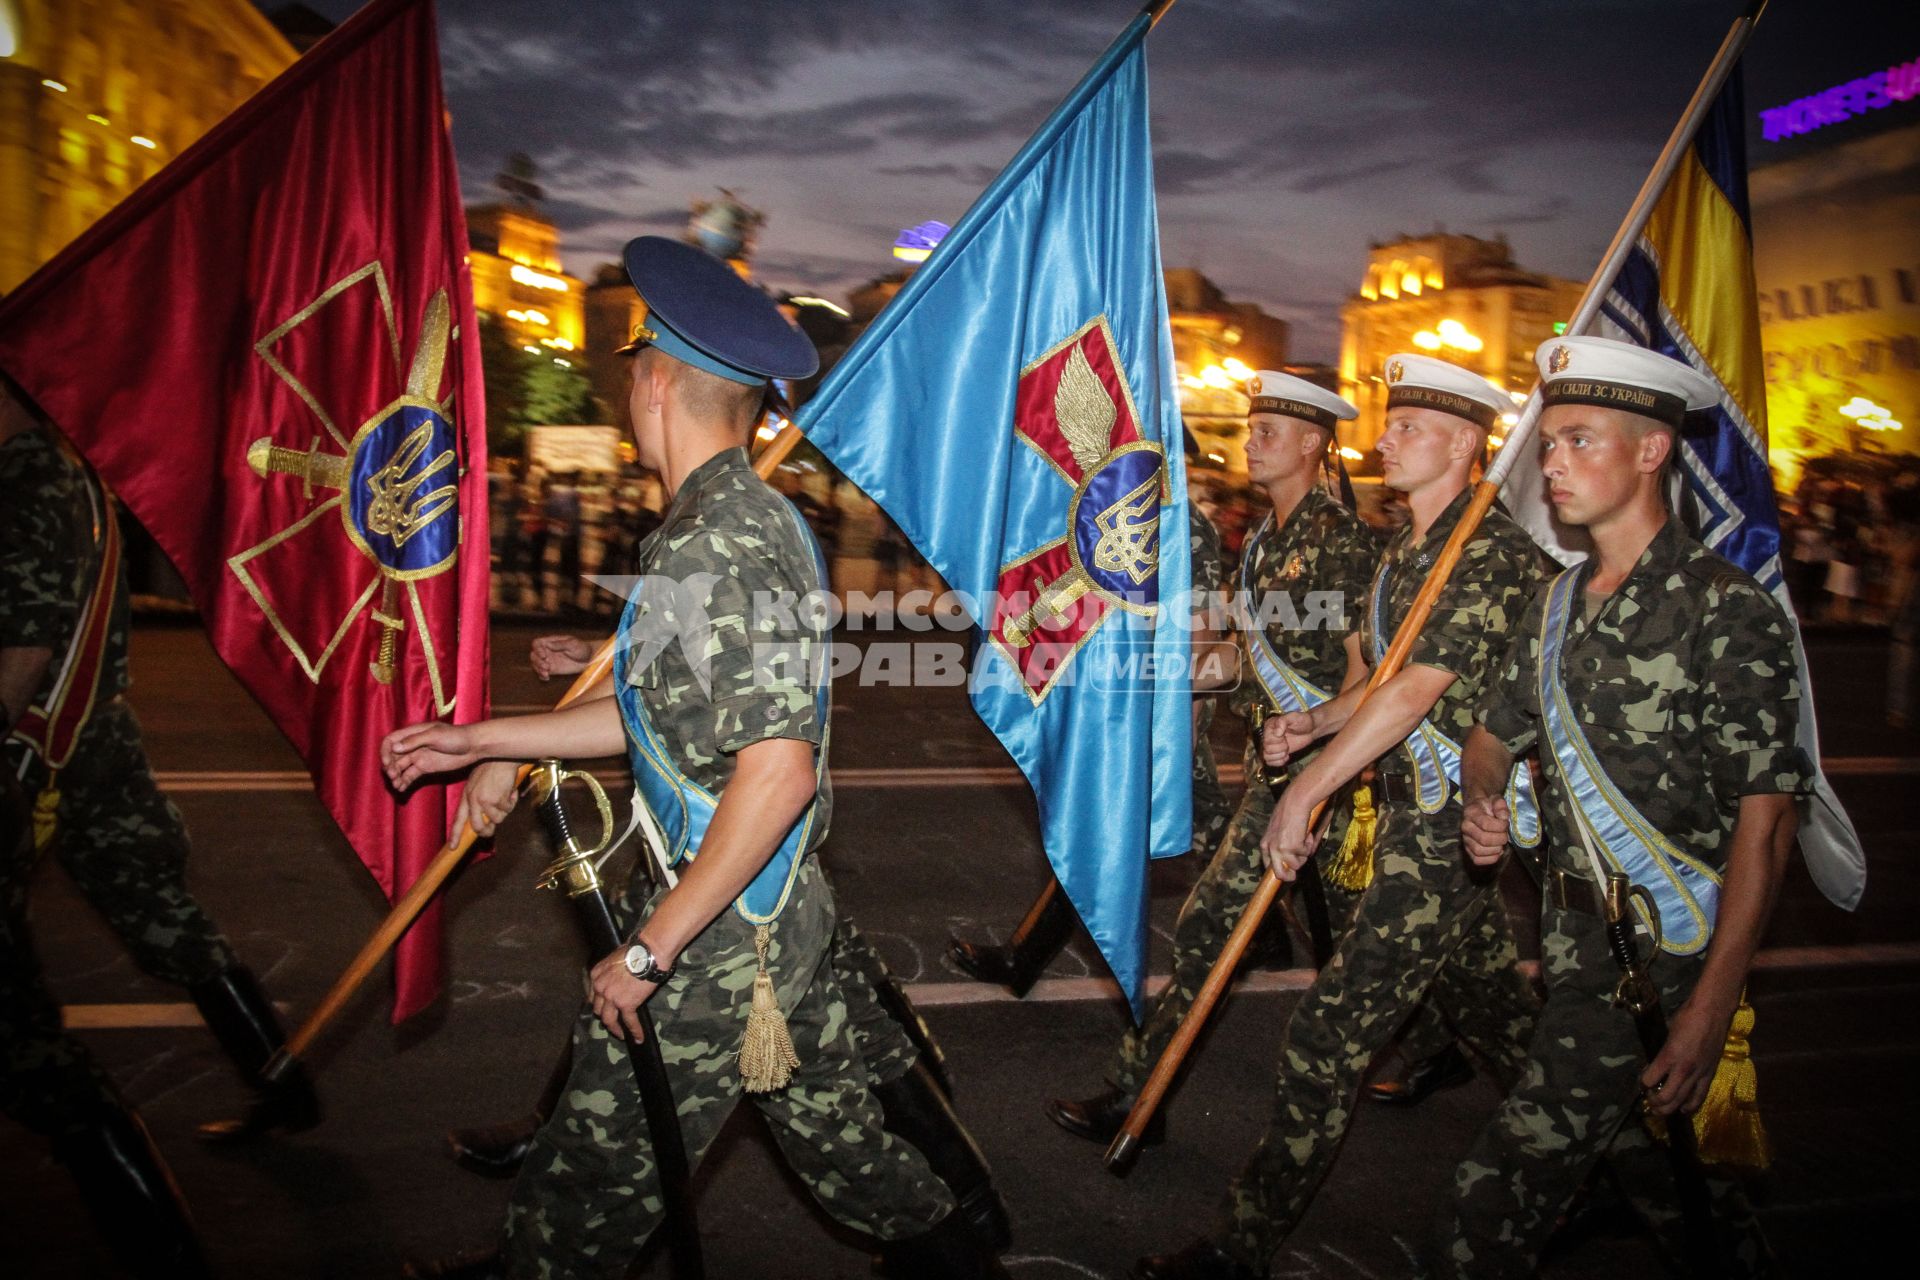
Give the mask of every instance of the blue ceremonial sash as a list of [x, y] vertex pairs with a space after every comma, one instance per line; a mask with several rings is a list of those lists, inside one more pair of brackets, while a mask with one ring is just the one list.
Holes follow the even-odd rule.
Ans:
[[1270, 702], [1284, 712], [1307, 711], [1330, 700], [1331, 694], [1320, 688], [1280, 656], [1268, 640], [1263, 627], [1258, 623], [1255, 602], [1256, 583], [1252, 571], [1256, 550], [1264, 536], [1272, 530], [1275, 516], [1270, 512], [1248, 541], [1242, 558], [1240, 574], [1243, 593], [1249, 607], [1255, 609], [1255, 616], [1250, 618], [1244, 632], [1251, 662], [1257, 680]]
[[[1415, 771], [1418, 806], [1426, 814], [1440, 813], [1460, 781], [1461, 746], [1424, 718], [1403, 744]], [[1509, 810], [1512, 843], [1530, 849], [1539, 845], [1542, 835], [1541, 812], [1534, 792], [1531, 774], [1523, 760], [1515, 764], [1504, 796]], [[1385, 614], [1389, 560], [1383, 557], [1370, 591], [1372, 659], [1377, 668], [1387, 650]]]
[[[633, 648], [629, 636], [646, 585], [643, 578], [623, 611], [616, 642], [614, 672], [616, 695], [627, 732], [630, 759], [638, 794], [656, 820], [666, 842], [665, 856], [670, 867], [696, 858], [718, 804], [718, 796], [683, 774], [651, 719], [639, 690], [629, 679]], [[824, 733], [816, 753], [816, 796], [767, 863], [735, 901], [735, 910], [751, 924], [769, 924], [784, 908], [813, 832], [818, 811], [818, 788], [825, 774], [831, 691], [825, 648], [826, 636], [822, 633], [815, 707]], [[813, 557], [819, 584], [824, 585], [828, 578], [822, 552], [796, 508], [786, 505]]]
[[1577, 587], [1578, 568], [1562, 572], [1550, 587], [1543, 623], [1539, 666], [1543, 731], [1585, 830], [1612, 867], [1650, 891], [1658, 910], [1660, 948], [1674, 955], [1694, 955], [1707, 947], [1716, 917], [1722, 877], [1686, 854], [1641, 815], [1606, 775], [1582, 730], [1568, 698], [1560, 670]]

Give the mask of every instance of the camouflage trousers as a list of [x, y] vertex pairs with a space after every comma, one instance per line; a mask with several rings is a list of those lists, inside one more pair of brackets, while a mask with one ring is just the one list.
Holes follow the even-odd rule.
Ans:
[[1234, 807], [1229, 803], [1219, 778], [1216, 758], [1208, 735], [1214, 718], [1215, 698], [1202, 698], [1195, 716], [1192, 807], [1194, 832], [1192, 848], [1197, 849], [1213, 849], [1228, 829], [1234, 814]]
[[[212, 978], [236, 962], [230, 947], [185, 886], [188, 839], [179, 813], [154, 782], [132, 709], [116, 698], [96, 708], [83, 730], [68, 764], [54, 780], [59, 796], [53, 851], [84, 897], [102, 914], [144, 972], [185, 987]], [[35, 1131], [52, 1134], [82, 1125], [112, 1088], [83, 1046], [62, 1031], [59, 1010], [46, 986], [29, 932], [27, 895], [38, 853], [30, 837], [5, 854], [0, 870], [0, 1109]], [[45, 784], [46, 771], [36, 760], [26, 769], [26, 798]]]
[[[1182, 906], [1175, 925], [1171, 976], [1166, 987], [1155, 997], [1143, 1022], [1125, 1034], [1105, 1077], [1122, 1094], [1138, 1094], [1193, 1002], [1266, 873], [1259, 846], [1276, 805], [1275, 791], [1254, 776], [1252, 747], [1245, 756], [1249, 782], [1223, 839]], [[1422, 1004], [1401, 1035], [1401, 1052], [1412, 1062], [1439, 1053], [1454, 1041], [1454, 1033], [1427, 1003]], [[1361, 895], [1324, 879], [1330, 925], [1338, 938], [1353, 913]], [[1338, 847], [1347, 827], [1344, 815], [1336, 818], [1316, 867]], [[1196, 788], [1196, 840], [1199, 834], [1198, 793]]]
[[1268, 1131], [1225, 1196], [1213, 1237], [1225, 1252], [1261, 1272], [1304, 1212], [1334, 1160], [1367, 1068], [1424, 1000], [1431, 1000], [1459, 1035], [1485, 1058], [1503, 1085], [1519, 1077], [1538, 1002], [1524, 976], [1494, 876], [1470, 870], [1461, 847], [1457, 805], [1427, 817], [1405, 803], [1382, 804], [1376, 838], [1375, 875], [1332, 959], [1297, 1005], [1286, 1026]]
[[[915, 1148], [887, 1134], [850, 1022], [852, 1010], [831, 958], [835, 916], [831, 893], [816, 858], [803, 864], [787, 906], [773, 928], [768, 963], [800, 1062], [789, 1085], [769, 1094], [747, 1095], [764, 1117], [787, 1162], [828, 1215], [886, 1241], [924, 1233], [954, 1210], [954, 1200]], [[554, 1114], [539, 1132], [509, 1199], [506, 1248], [509, 1274], [518, 1277], [622, 1276], [663, 1215], [658, 1177], [626, 1048], [584, 1006], [575, 1026], [572, 1072]], [[743, 1095], [736, 1064], [756, 971], [754, 929], [729, 908], [684, 951], [677, 973], [649, 1003], [669, 1071], [689, 1158], [697, 1165]]]
[[[1480, 1277], [1531, 1277], [1560, 1215], [1604, 1156], [1634, 1207], [1653, 1230], [1675, 1272], [1685, 1274], [1684, 1232], [1666, 1149], [1654, 1141], [1639, 1116], [1639, 1076], [1646, 1062], [1631, 1016], [1610, 999], [1620, 974], [1597, 916], [1563, 911], [1548, 902], [1543, 916], [1542, 969], [1548, 991], [1524, 1073], [1456, 1171], [1453, 1198], [1440, 1215], [1434, 1249], [1438, 1274]], [[1736, 1275], [1764, 1274], [1766, 1250], [1750, 1205], [1737, 1181], [1708, 1177], [1723, 1257]], [[1685, 1002], [1700, 974], [1702, 959], [1659, 954], [1651, 967], [1669, 1016]]]
[[864, 1066], [870, 1084], [886, 1084], [902, 1078], [920, 1055], [919, 1048], [890, 1012], [881, 1003], [876, 993], [876, 982], [890, 978], [885, 962], [849, 917], [840, 914], [828, 957], [832, 975], [841, 990], [847, 1011], [846, 1015], [859, 1061]]

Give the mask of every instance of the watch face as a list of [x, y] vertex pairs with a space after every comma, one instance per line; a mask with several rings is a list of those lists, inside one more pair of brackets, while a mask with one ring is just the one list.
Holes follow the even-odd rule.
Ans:
[[644, 945], [634, 944], [627, 950], [624, 962], [630, 973], [636, 976], [642, 976], [653, 962], [653, 957]]

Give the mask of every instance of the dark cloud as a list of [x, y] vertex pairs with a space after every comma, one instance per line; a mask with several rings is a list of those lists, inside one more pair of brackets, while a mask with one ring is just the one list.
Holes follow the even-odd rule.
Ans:
[[[1369, 241], [1432, 224], [1513, 231], [1516, 256], [1529, 268], [1584, 279], [1739, 6], [1735, 0], [1425, 0], [1180, 0], [1148, 42], [1162, 235], [1169, 262], [1201, 262], [1231, 296], [1258, 301], [1294, 322], [1298, 355], [1329, 358], [1338, 344], [1337, 306], [1357, 285]], [[758, 268], [769, 283], [835, 295], [889, 269], [891, 230], [932, 217], [954, 220], [1139, 8], [1136, 0], [816, 0], [653, 0], [645, 5], [466, 0], [440, 5], [442, 66], [468, 196], [492, 199], [492, 177], [510, 151], [535, 159], [570, 266], [583, 272], [637, 231], [678, 227], [688, 201], [726, 185], [769, 214]], [[1746, 61], [1751, 107], [1776, 105], [1884, 65], [1885, 24], [1836, 21], [1830, 7], [1772, 5]], [[331, 17], [344, 18], [360, 0], [308, 0]]]

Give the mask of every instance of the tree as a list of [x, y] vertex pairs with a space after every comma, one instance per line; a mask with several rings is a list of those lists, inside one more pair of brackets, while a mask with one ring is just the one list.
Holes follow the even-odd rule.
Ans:
[[531, 363], [529, 357], [512, 340], [503, 323], [483, 311], [479, 314], [480, 344], [486, 402], [487, 438], [490, 455], [505, 456], [519, 454], [524, 433], [526, 395], [524, 385]]
[[590, 381], [578, 367], [563, 367], [549, 359], [530, 358], [520, 384], [522, 401], [519, 407], [520, 422], [527, 425], [591, 423], [596, 417], [596, 403]]

